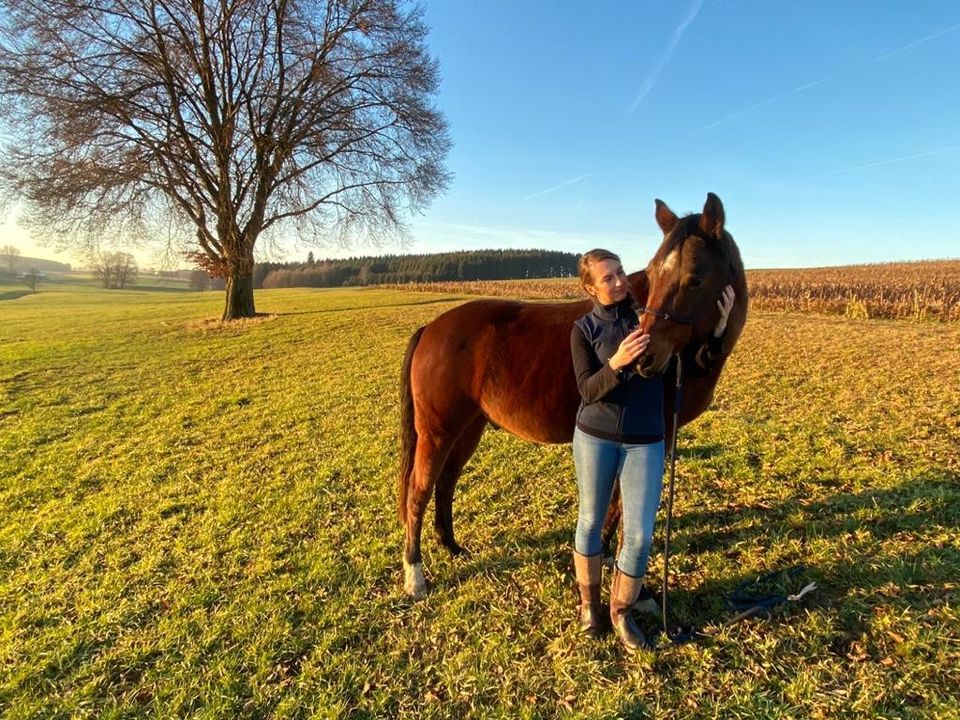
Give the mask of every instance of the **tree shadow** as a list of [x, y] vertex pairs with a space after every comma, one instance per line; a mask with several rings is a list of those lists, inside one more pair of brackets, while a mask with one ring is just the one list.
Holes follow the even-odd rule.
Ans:
[[[510, 544], [516, 548], [516, 552], [481, 556], [471, 553], [455, 566], [452, 578], [457, 584], [462, 583], [474, 576], [484, 574], [503, 575], [532, 563], [548, 561], [557, 564], [560, 569], [569, 565], [571, 581], [573, 568], [572, 559], [573, 528], [559, 527], [545, 533], [533, 533], [515, 536], [511, 536]], [[498, 544], [494, 537], [494, 544]]]
[[7, 300], [12, 300], [29, 295], [33, 294], [33, 292], [29, 290], [24, 290], [22, 291], [18, 290], [16, 291], [12, 291], [0, 292], [0, 301]]
[[707, 444], [690, 446], [678, 447], [677, 454], [678, 458], [695, 459], [709, 459], [721, 455], [729, 449], [720, 444], [714, 443], [712, 444]]

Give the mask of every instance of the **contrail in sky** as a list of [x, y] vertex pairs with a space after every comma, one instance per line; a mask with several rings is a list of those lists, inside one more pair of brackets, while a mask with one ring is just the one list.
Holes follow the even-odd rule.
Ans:
[[726, 123], [786, 98], [820, 85], [842, 76], [879, 62], [931, 41], [947, 34], [960, 30], [960, 24], [956, 24], [938, 32], [924, 37], [888, 52], [854, 65], [838, 72], [833, 73], [762, 101], [697, 129], [698, 133]]
[[960, 145], [953, 145], [925, 152], [908, 155], [850, 167], [813, 176], [809, 179], [819, 179], [885, 165], [893, 164], [924, 157], [943, 154], [960, 150]]
[[567, 180], [557, 185], [534, 193], [525, 197], [524, 201], [530, 200], [559, 190], [566, 187], [573, 185], [590, 178], [593, 174], [585, 174]]
[[687, 14], [683, 20], [674, 31], [666, 48], [654, 67], [640, 88], [637, 95], [630, 108], [628, 116], [633, 114], [656, 83], [690, 24], [695, 20], [703, 4], [703, 0], [695, 0]]

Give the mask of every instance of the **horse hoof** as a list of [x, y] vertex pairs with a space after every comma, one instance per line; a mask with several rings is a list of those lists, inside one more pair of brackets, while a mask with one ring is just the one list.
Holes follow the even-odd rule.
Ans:
[[448, 549], [451, 555], [455, 557], [468, 557], [472, 554], [470, 550], [456, 543], [454, 543], [450, 545], [449, 544]]
[[427, 592], [427, 588], [425, 579], [423, 575], [421, 563], [410, 564], [404, 561], [404, 592], [413, 599], [418, 600], [426, 596]]

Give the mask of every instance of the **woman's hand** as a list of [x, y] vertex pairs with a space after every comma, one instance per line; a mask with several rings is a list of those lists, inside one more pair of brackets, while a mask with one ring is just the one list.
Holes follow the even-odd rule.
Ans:
[[650, 341], [650, 336], [639, 328], [624, 338], [615, 354], [611, 356], [608, 362], [610, 366], [615, 372], [635, 361], [646, 349]]
[[723, 290], [721, 300], [717, 300], [717, 306], [720, 312], [720, 317], [714, 329], [713, 335], [718, 338], [722, 336], [725, 331], [728, 318], [733, 307], [735, 299], [735, 294], [732, 286], [728, 285]]

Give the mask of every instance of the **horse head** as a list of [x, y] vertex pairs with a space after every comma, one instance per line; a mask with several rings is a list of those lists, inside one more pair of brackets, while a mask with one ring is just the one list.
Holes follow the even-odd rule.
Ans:
[[646, 377], [652, 377], [665, 372], [671, 358], [690, 342], [705, 339], [715, 326], [719, 318], [717, 303], [725, 286], [732, 283], [738, 296], [737, 303], [745, 302], [745, 284], [739, 280], [743, 275], [739, 252], [731, 236], [724, 228], [725, 215], [722, 203], [716, 195], [709, 192], [702, 213], [678, 218], [662, 200], [656, 199], [656, 220], [664, 235], [664, 240], [646, 269], [649, 290], [644, 304], [641, 308], [641, 327], [652, 336], [649, 346], [637, 365], [637, 372]]

